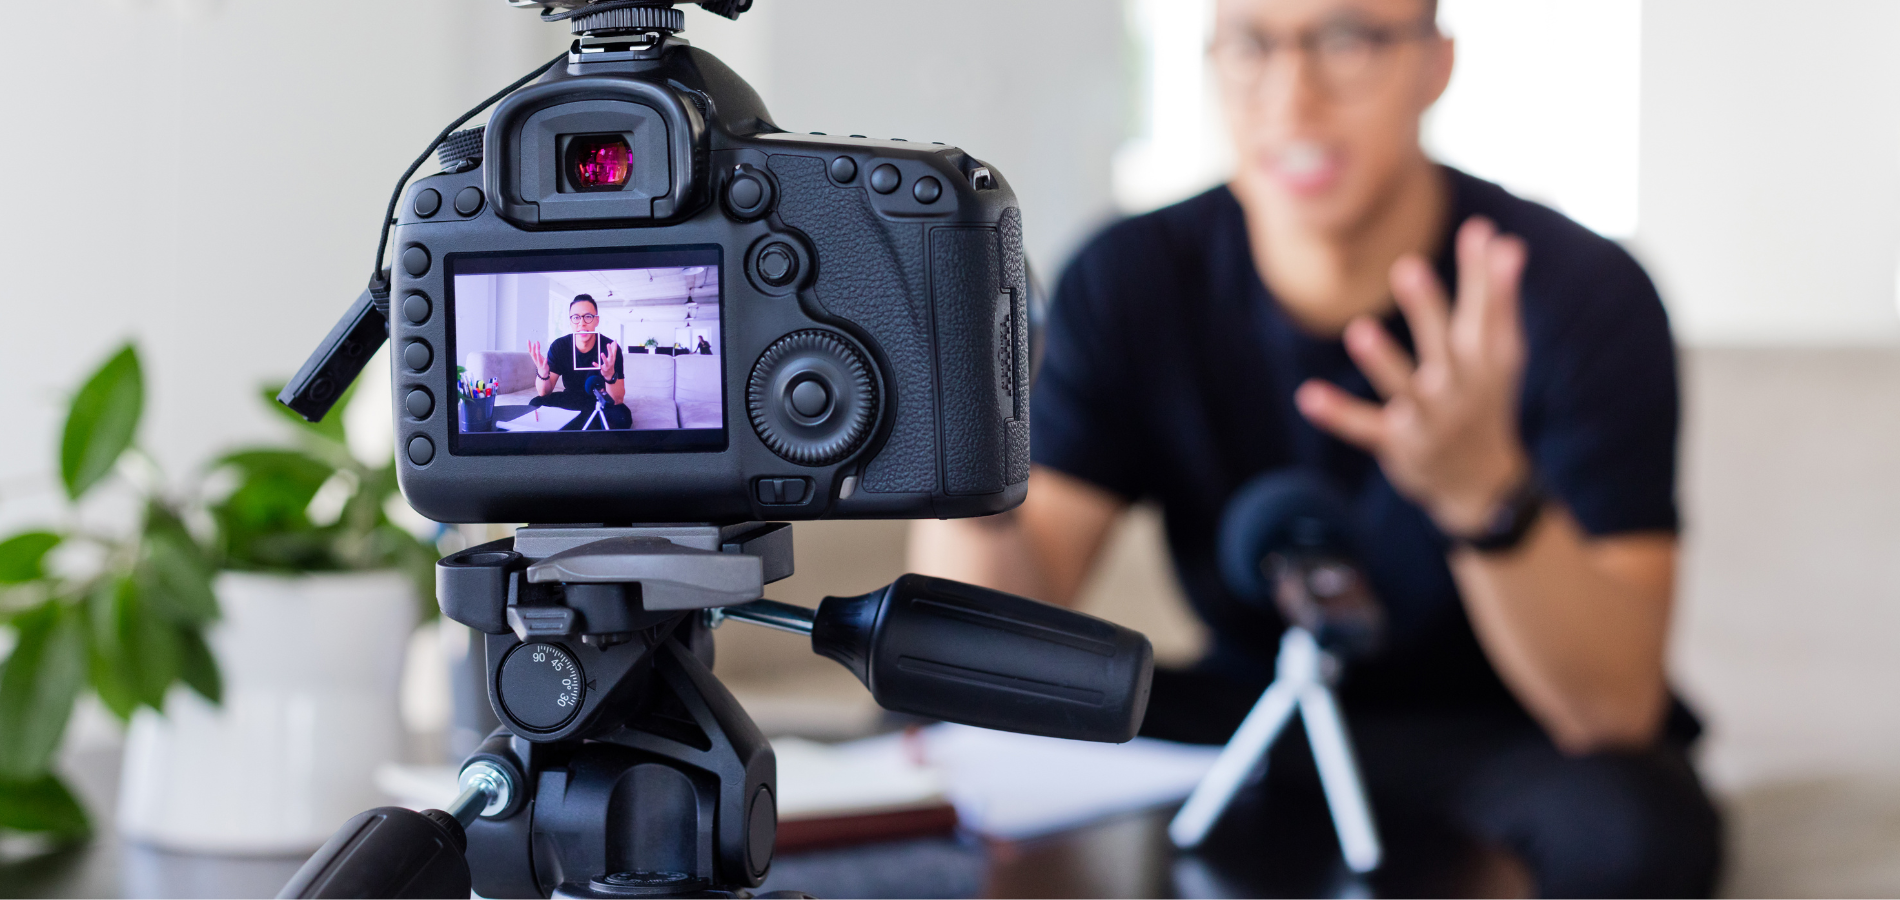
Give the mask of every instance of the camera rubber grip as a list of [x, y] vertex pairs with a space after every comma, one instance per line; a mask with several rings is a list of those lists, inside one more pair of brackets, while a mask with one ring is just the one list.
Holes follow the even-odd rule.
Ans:
[[1086, 615], [1025, 598], [944, 579], [908, 574], [882, 589], [856, 598], [827, 597], [817, 610], [812, 633], [813, 651], [838, 661], [864, 682], [880, 705], [891, 710], [992, 729], [1080, 740], [1123, 742], [1135, 736], [1145, 712], [1153, 666], [1151, 645], [1141, 633]]

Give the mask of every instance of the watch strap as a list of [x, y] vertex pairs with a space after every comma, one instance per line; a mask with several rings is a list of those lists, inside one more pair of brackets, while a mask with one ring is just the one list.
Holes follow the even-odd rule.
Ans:
[[1529, 475], [1505, 497], [1486, 526], [1476, 533], [1450, 536], [1454, 544], [1484, 554], [1504, 553], [1521, 545], [1534, 527], [1549, 500], [1549, 496], [1540, 479], [1533, 473]]

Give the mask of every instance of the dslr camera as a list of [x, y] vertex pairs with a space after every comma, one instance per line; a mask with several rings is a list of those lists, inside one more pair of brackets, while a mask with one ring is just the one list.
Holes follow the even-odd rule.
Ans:
[[[321, 418], [384, 340], [390, 341], [400, 487], [413, 508], [437, 522], [530, 522], [510, 537], [457, 552], [437, 562], [437, 601], [444, 615], [477, 633], [496, 728], [463, 763], [459, 796], [443, 810], [370, 809], [344, 825], [283, 889], [284, 897], [742, 897], [766, 879], [776, 848], [776, 763], [769, 742], [713, 674], [712, 627], [731, 619], [795, 633], [852, 672], [887, 710], [984, 727], [1081, 740], [1128, 741], [1140, 728], [1153, 668], [1149, 641], [1127, 628], [1009, 594], [918, 575], [811, 609], [764, 600], [764, 586], [793, 573], [791, 518], [977, 516], [1019, 504], [1028, 483], [1029, 284], [1017, 201], [999, 172], [963, 151], [939, 144], [782, 131], [754, 91], [718, 60], [676, 36], [685, 23], [673, 0], [511, 0], [575, 31], [572, 48], [449, 125], [397, 184], [370, 284], [278, 398], [311, 421]], [[710, 11], [736, 17], [751, 0], [697, 0]], [[410, 182], [433, 153], [441, 171]], [[461, 127], [492, 104], [486, 126]]]
[[[366, 302], [388, 318], [401, 489], [418, 512], [440, 522], [634, 522], [968, 516], [1006, 511], [1023, 499], [1028, 473], [1029, 290], [1017, 200], [999, 171], [960, 149], [936, 143], [782, 131], [753, 90], [720, 60], [677, 37], [684, 16], [667, 2], [536, 0], [548, 19], [567, 18], [578, 36], [571, 55], [498, 104], [485, 127], [452, 134], [440, 146], [441, 173], [414, 180], [396, 203], [387, 298]], [[363, 345], [374, 350], [375, 315], [359, 308], [285, 392], [284, 402], [308, 416], [321, 413], [360, 367]], [[733, 17], [751, 3], [726, 0], [705, 5]]]

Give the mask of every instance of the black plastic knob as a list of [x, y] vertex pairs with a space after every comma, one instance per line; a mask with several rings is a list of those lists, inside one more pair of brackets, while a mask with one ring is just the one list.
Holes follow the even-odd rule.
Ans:
[[1145, 713], [1153, 669], [1151, 644], [1141, 633], [1086, 615], [1017, 596], [948, 580], [908, 574], [886, 587], [859, 597], [827, 597], [815, 613], [811, 638], [813, 651], [842, 663], [867, 686], [885, 709], [998, 730], [1099, 742], [1123, 742], [1134, 738]]
[[871, 431], [878, 404], [876, 384], [863, 355], [841, 336], [827, 331], [809, 330], [792, 333], [776, 341], [756, 362], [748, 382], [747, 403], [749, 416], [760, 439], [776, 454], [790, 462], [808, 466], [824, 466], [839, 462], [856, 450]]
[[518, 645], [504, 659], [497, 674], [496, 693], [506, 714], [529, 731], [555, 731], [572, 719], [584, 700], [584, 674], [572, 654], [558, 644], [534, 642]]
[[796, 279], [799, 269], [797, 256], [791, 247], [783, 243], [772, 243], [759, 252], [756, 263], [758, 274], [761, 280], [774, 287], [783, 287]]
[[752, 220], [764, 214], [772, 204], [773, 198], [772, 184], [763, 172], [746, 165], [735, 166], [724, 190], [724, 199], [727, 210], [732, 216], [740, 220]]

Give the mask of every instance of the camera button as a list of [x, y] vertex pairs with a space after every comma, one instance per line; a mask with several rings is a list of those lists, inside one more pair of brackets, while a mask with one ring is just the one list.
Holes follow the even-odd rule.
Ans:
[[456, 196], [454, 204], [457, 213], [465, 217], [474, 215], [482, 209], [485, 197], [479, 188], [471, 186], [463, 189]]
[[798, 383], [789, 394], [789, 400], [792, 410], [799, 415], [809, 419], [818, 419], [827, 411], [831, 401], [830, 392], [820, 380], [815, 378]]
[[736, 168], [726, 185], [725, 198], [727, 209], [736, 217], [743, 220], [753, 219], [764, 213], [771, 202], [771, 188], [764, 178], [748, 167], [741, 166]]
[[427, 419], [433, 411], [433, 400], [429, 393], [425, 390], [419, 388], [411, 390], [405, 399], [405, 407], [411, 416], [417, 419]]
[[412, 277], [420, 277], [428, 272], [431, 264], [431, 258], [429, 253], [424, 247], [417, 245], [405, 249], [401, 256], [401, 263], [404, 270]]
[[412, 293], [405, 298], [402, 305], [402, 311], [408, 322], [414, 325], [421, 325], [427, 321], [431, 312], [431, 303], [427, 297], [419, 293]]
[[756, 260], [756, 265], [760, 278], [772, 287], [781, 287], [793, 281], [798, 273], [798, 263], [796, 255], [790, 246], [782, 243], [771, 243], [760, 251]]
[[439, 211], [441, 204], [441, 195], [433, 189], [424, 189], [415, 196], [413, 207], [415, 214], [423, 219], [433, 216]]
[[419, 340], [415, 340], [408, 343], [404, 349], [403, 354], [404, 363], [413, 371], [420, 372], [427, 370], [432, 360], [432, 350], [426, 342]]
[[872, 171], [869, 181], [872, 189], [881, 194], [889, 194], [896, 190], [901, 184], [901, 175], [895, 166], [888, 164], [884, 164], [877, 167]]
[[407, 453], [413, 464], [417, 466], [427, 465], [433, 458], [434, 448], [432, 443], [426, 436], [418, 435], [411, 439], [407, 446]]
[[841, 184], [848, 184], [856, 178], [858, 170], [855, 160], [848, 156], [841, 156], [834, 159], [829, 165], [829, 173], [833, 180]]
[[756, 487], [757, 496], [760, 503], [770, 505], [787, 505], [804, 503], [809, 493], [810, 483], [807, 478], [764, 478], [759, 480]]
[[763, 198], [763, 189], [757, 179], [749, 176], [741, 176], [734, 179], [728, 189], [728, 198], [736, 209], [749, 210], [756, 208]]
[[934, 177], [926, 176], [915, 183], [912, 192], [914, 198], [921, 203], [930, 204], [938, 200], [942, 193], [942, 184]]

